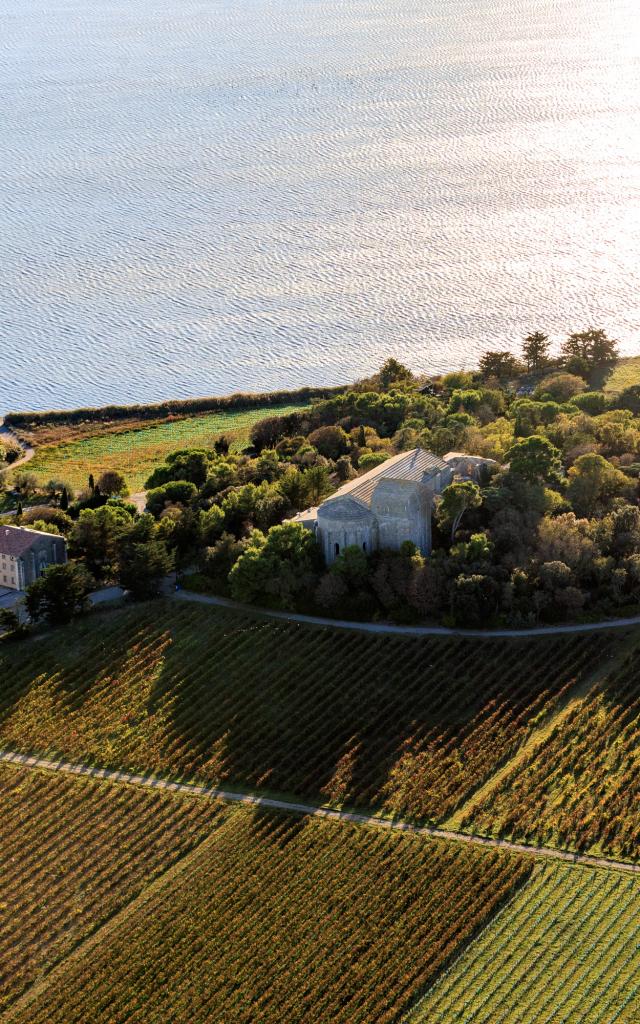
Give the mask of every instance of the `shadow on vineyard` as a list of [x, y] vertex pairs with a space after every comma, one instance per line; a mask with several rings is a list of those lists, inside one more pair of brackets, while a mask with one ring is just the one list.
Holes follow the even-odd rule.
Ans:
[[56, 638], [10, 647], [4, 661], [4, 671], [14, 696], [0, 723], [0, 743], [30, 753], [50, 751], [81, 761], [341, 803], [383, 807], [390, 813], [422, 820], [442, 820], [502, 764], [536, 725], [552, 712], [567, 691], [607, 653], [609, 641], [604, 637], [570, 636], [530, 640], [423, 639], [361, 634], [253, 619], [226, 610], [161, 603], [111, 613], [65, 630], [66, 647], [61, 650]]

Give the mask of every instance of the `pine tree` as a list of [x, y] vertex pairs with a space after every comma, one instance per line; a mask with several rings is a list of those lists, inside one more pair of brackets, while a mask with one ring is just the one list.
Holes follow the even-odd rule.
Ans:
[[540, 369], [548, 362], [549, 352], [549, 337], [542, 332], [537, 331], [525, 337], [522, 350], [528, 370], [533, 371]]
[[609, 338], [603, 329], [590, 328], [586, 331], [571, 333], [563, 345], [562, 352], [565, 359], [579, 358], [585, 361], [590, 367], [599, 368], [614, 365], [618, 358], [617, 342]]

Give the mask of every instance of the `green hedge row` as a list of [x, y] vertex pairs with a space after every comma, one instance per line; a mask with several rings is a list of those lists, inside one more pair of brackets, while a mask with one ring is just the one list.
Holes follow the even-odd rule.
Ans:
[[159, 419], [171, 416], [190, 415], [206, 412], [219, 412], [285, 405], [298, 403], [303, 404], [312, 400], [327, 398], [344, 391], [345, 387], [321, 388], [305, 387], [300, 389], [263, 393], [237, 393], [227, 396], [172, 400], [154, 404], [136, 405], [110, 405], [96, 408], [90, 407], [71, 410], [54, 410], [38, 412], [11, 412], [3, 418], [8, 427], [25, 428], [56, 424], [72, 425], [81, 422], [103, 422], [130, 419]]

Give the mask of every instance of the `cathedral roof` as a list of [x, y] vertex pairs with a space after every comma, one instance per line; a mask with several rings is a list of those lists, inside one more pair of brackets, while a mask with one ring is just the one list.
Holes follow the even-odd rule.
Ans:
[[375, 488], [381, 480], [389, 480], [422, 483], [426, 483], [440, 471], [450, 469], [449, 465], [437, 455], [420, 448], [399, 454], [387, 460], [363, 475], [345, 484], [324, 502], [323, 507], [339, 499], [349, 497], [365, 507], [370, 507]]

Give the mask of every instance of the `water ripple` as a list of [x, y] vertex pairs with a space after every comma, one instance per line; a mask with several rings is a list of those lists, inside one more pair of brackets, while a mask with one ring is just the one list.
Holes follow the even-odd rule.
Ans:
[[558, 341], [566, 329], [599, 322], [620, 338], [625, 352], [638, 351], [638, 257], [640, 249], [640, 13], [636, 0], [307, 0], [90, 0], [65, 0], [49, 5], [30, 0], [5, 0], [0, 85], [0, 230], [3, 287], [0, 293], [0, 408], [62, 406], [346, 381], [370, 370], [391, 352], [422, 371], [473, 365], [485, 346], [517, 347], [524, 332], [542, 326]]

